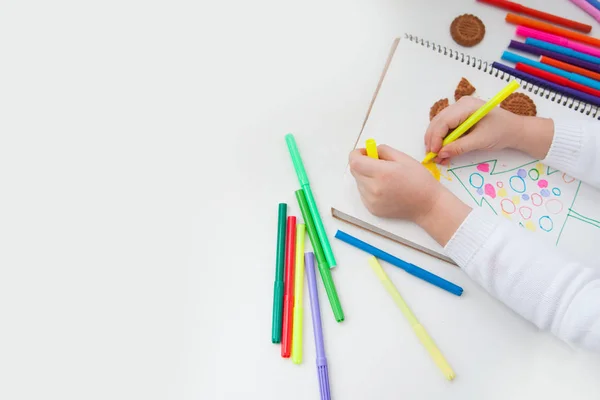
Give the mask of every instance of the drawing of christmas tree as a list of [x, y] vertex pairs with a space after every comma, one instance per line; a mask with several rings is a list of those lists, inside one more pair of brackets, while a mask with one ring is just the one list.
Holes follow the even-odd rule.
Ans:
[[600, 222], [584, 216], [573, 210], [581, 182], [561, 172], [545, 166], [537, 160], [506, 170], [499, 170], [497, 160], [491, 160], [457, 167], [453, 167], [447, 170], [457, 179], [473, 200], [476, 205], [489, 207], [493, 212], [519, 224], [523, 227], [535, 232], [540, 232], [550, 236], [557, 245], [567, 220], [571, 217], [600, 228]]

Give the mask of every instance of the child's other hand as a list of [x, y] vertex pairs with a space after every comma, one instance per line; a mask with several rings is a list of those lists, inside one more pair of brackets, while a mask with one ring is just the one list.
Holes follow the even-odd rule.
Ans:
[[426, 152], [438, 153], [438, 157], [434, 160], [438, 163], [468, 152], [476, 150], [501, 150], [507, 148], [518, 148], [519, 138], [524, 132], [524, 122], [527, 117], [520, 116], [500, 108], [496, 107], [476, 124], [470, 133], [443, 147], [442, 142], [445, 136], [464, 121], [485, 103], [481, 100], [470, 96], [465, 96], [439, 113], [431, 122], [426, 132], [424, 140], [425, 142]]
[[351, 172], [355, 179], [363, 202], [370, 212], [378, 217], [400, 218], [419, 223], [433, 208], [441, 192], [446, 190], [419, 162], [407, 155], [386, 145], [378, 146], [379, 160], [367, 157], [364, 149], [358, 149], [350, 153], [349, 162]]

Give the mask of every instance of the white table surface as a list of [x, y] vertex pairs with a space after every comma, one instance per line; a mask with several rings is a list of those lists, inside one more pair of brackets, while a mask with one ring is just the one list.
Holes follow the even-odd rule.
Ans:
[[[282, 138], [286, 132], [295, 132], [323, 215], [335, 199], [335, 187], [360, 127], [393, 38], [407, 31], [450, 46], [449, 25], [454, 17], [467, 11], [481, 16], [488, 30], [484, 41], [469, 52], [496, 61], [515, 31], [503, 21], [506, 12], [470, 1], [330, 0], [293, 2], [269, 0], [216, 2], [111, 0], [89, 2], [59, 1], [6, 2], [0, 14], [0, 399], [318, 399], [310, 312], [305, 313], [305, 361], [300, 367], [280, 358], [278, 346], [270, 344], [277, 202], [289, 202], [291, 214], [299, 214], [293, 194], [298, 185]], [[333, 274], [347, 318], [342, 324], [334, 322], [322, 287], [320, 292], [333, 399], [591, 399], [600, 396], [599, 357], [572, 350], [549, 335], [541, 333], [472, 283], [459, 269], [337, 223], [328, 216], [324, 220], [331, 237], [339, 226], [464, 287], [465, 294], [458, 299], [387, 265], [383, 265], [458, 374], [455, 382], [446, 383], [368, 267], [364, 254], [334, 241], [339, 265]], [[531, 1], [523, 3], [592, 24], [599, 33], [598, 23], [567, 1]]]

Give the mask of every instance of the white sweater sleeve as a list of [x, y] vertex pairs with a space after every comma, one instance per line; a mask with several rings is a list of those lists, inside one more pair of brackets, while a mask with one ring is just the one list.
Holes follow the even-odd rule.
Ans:
[[542, 162], [570, 175], [590, 185], [600, 188], [600, 122], [594, 121], [562, 121], [554, 120], [555, 129], [553, 141], [549, 151], [546, 157]]
[[473, 279], [495, 297], [541, 329], [549, 330], [564, 341], [585, 348], [600, 352], [600, 272], [595, 268], [570, 260], [554, 247], [540, 240], [535, 234], [481, 208], [477, 208], [471, 212], [446, 246], [446, 253]]
[[[576, 346], [600, 352], [600, 268], [571, 260], [556, 248], [544, 242], [532, 232], [521, 228], [513, 223], [479, 208], [472, 211], [445, 247], [446, 253], [473, 279], [495, 297], [541, 329], [550, 331], [561, 339]], [[600, 187], [600, 139], [596, 139], [593, 129], [600, 135], [600, 124], [595, 125], [583, 122], [565, 123], [555, 121], [555, 134], [551, 148], [544, 162], [596, 187]]]

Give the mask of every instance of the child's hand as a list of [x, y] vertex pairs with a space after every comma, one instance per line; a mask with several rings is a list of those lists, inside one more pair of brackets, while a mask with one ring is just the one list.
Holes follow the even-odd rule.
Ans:
[[386, 145], [378, 146], [379, 160], [367, 157], [364, 149], [355, 150], [350, 154], [349, 163], [351, 172], [355, 178], [363, 202], [370, 212], [377, 216], [407, 219], [417, 223], [429, 213], [441, 192], [445, 190], [420, 163], [405, 154]]
[[350, 155], [350, 169], [356, 181], [363, 202], [370, 212], [376, 216], [407, 219], [419, 225], [441, 245], [445, 246], [469, 213], [471, 209], [433, 178], [429, 171], [418, 162], [405, 154], [387, 146], [378, 146], [379, 160], [367, 157], [365, 149], [354, 150]]
[[475, 125], [471, 132], [442, 148], [442, 141], [446, 135], [459, 125], [484, 104], [482, 100], [467, 95], [442, 111], [432, 120], [426, 132], [424, 140], [427, 152], [439, 153], [434, 162], [440, 163], [453, 157], [475, 150], [499, 150], [507, 148], [519, 148], [519, 139], [523, 136], [525, 120], [530, 117], [519, 116], [503, 109], [496, 107]]

